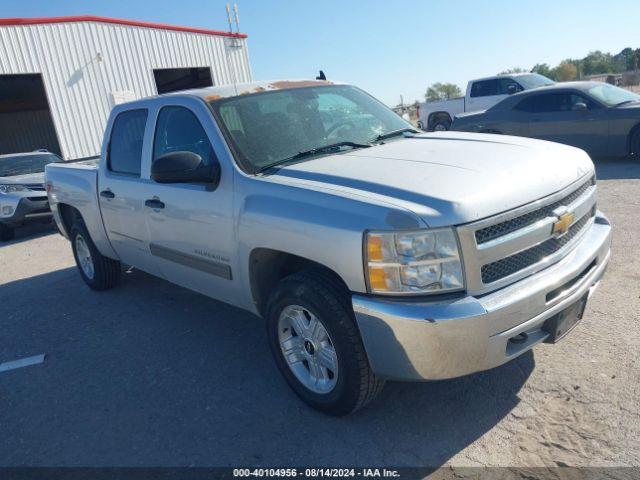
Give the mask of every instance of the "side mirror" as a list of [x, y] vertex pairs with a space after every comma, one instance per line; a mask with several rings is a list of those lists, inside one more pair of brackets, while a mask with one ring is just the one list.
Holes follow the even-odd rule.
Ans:
[[158, 183], [208, 183], [211, 189], [217, 187], [220, 179], [220, 166], [216, 159], [211, 165], [205, 165], [200, 155], [187, 151], [177, 151], [164, 154], [156, 159], [153, 163], [151, 169], [151, 178]]
[[588, 106], [583, 102], [579, 102], [575, 104], [574, 104], [572, 108], [573, 111], [584, 111], [588, 110]]
[[518, 92], [519, 91], [517, 85], [513, 83], [512, 83], [508, 85], [507, 86], [507, 94], [510, 95], [511, 95]]

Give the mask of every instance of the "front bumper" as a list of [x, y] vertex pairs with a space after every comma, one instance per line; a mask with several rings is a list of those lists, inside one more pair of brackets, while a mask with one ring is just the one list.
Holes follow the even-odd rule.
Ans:
[[[0, 197], [0, 222], [10, 227], [16, 227], [30, 222], [39, 221], [50, 218], [52, 214], [50, 209], [46, 191], [40, 195], [26, 196], [14, 198], [7, 195]], [[5, 206], [11, 213], [4, 213]]]
[[[382, 378], [401, 380], [431, 380], [452, 378], [496, 367], [517, 357], [545, 340], [549, 335], [542, 328], [546, 320], [593, 292], [604, 273], [610, 257], [611, 227], [606, 218], [598, 211], [595, 223], [571, 252], [560, 261], [529, 277], [491, 293], [479, 297], [468, 296], [435, 301], [401, 300], [353, 294], [352, 301], [357, 322], [372, 369]], [[519, 336], [519, 343], [509, 340], [523, 333], [527, 336]]]

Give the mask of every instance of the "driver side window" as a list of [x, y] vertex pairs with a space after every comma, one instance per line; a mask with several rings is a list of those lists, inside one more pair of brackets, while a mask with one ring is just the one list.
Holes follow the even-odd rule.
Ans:
[[498, 94], [503, 95], [507, 95], [518, 92], [523, 91], [522, 86], [514, 80], [510, 78], [501, 78], [499, 84], [499, 90]]
[[157, 120], [154, 143], [153, 161], [165, 154], [181, 151], [187, 151], [199, 155], [205, 165], [211, 165], [215, 158], [214, 150], [202, 126], [194, 113], [185, 107], [169, 106], [161, 109]]

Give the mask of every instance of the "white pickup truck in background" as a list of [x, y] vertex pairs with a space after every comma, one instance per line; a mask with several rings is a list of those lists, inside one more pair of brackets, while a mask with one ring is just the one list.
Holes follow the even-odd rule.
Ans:
[[435, 102], [427, 102], [419, 104], [418, 115], [418, 128], [429, 131], [444, 131], [449, 130], [455, 115], [462, 113], [486, 110], [510, 95], [521, 91], [554, 84], [553, 80], [535, 73], [523, 73], [517, 74], [501, 75], [472, 80], [468, 84], [464, 97]]

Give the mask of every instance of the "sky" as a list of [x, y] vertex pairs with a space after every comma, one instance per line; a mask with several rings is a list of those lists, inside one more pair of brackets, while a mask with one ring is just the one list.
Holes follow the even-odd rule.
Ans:
[[[467, 81], [515, 67], [530, 68], [537, 63], [555, 65], [565, 58], [579, 58], [594, 50], [616, 53], [626, 47], [640, 48], [640, 31], [636, 25], [640, 16], [640, 0], [546, 0], [524, 1], [502, 0], [419, 0], [410, 2], [373, 0], [231, 0], [238, 4], [241, 31], [249, 35], [248, 46], [253, 79], [265, 80], [315, 77], [321, 68], [329, 78], [355, 84], [390, 105], [399, 104], [401, 94], [405, 103], [423, 99], [427, 87], [434, 82], [452, 82], [465, 89]], [[229, 0], [0, 0], [0, 17], [33, 17], [89, 14], [224, 30], [228, 30], [225, 7]]]

